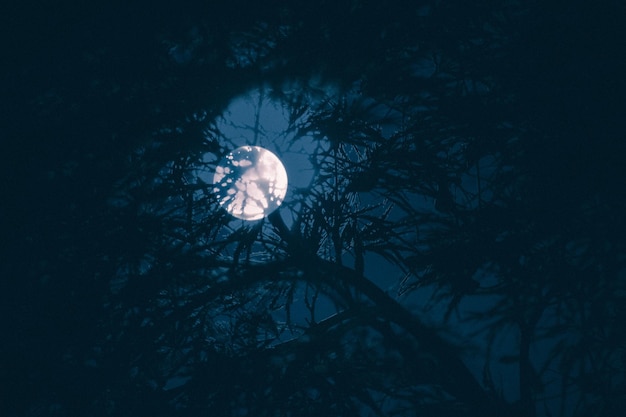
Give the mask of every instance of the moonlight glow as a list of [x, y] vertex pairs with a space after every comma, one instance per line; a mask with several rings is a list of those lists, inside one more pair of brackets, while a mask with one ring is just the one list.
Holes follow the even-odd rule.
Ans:
[[266, 149], [256, 146], [243, 146], [232, 151], [222, 159], [216, 169], [213, 179], [214, 189], [220, 205], [233, 216], [245, 220], [258, 220], [268, 215], [280, 206], [286, 194], [288, 183], [286, 170], [278, 157]]

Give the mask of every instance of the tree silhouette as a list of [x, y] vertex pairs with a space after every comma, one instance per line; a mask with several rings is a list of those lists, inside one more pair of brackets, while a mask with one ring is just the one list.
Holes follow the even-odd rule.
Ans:
[[[156, 9], [150, 18], [143, 9], [102, 11], [82, 24], [57, 11], [70, 35], [48, 39], [32, 57], [18, 59], [3, 87], [20, 115], [8, 121], [6, 154], [14, 155], [4, 178], [10, 198], [4, 228], [16, 237], [5, 245], [3, 318], [8, 338], [2, 349], [4, 379], [10, 383], [2, 403], [9, 416], [72, 415], [351, 415], [406, 415], [614, 416], [625, 403], [625, 286], [623, 128], [624, 85], [620, 80], [626, 66], [619, 32], [624, 7], [614, 2], [594, 6], [494, 1], [357, 2], [214, 2], [189, 12]], [[286, 161], [293, 157], [307, 184], [294, 186], [278, 211], [255, 223], [234, 219], [222, 209], [211, 178], [221, 157], [244, 143], [268, 147]], [[233, 105], [247, 94], [255, 104], [244, 124], [235, 126]], [[261, 119], [267, 106], [281, 114], [283, 121]], [[45, 11], [33, 16], [31, 29], [43, 23]], [[16, 152], [9, 147], [21, 138], [29, 145]], [[32, 77], [50, 56], [55, 57], [40, 76]], [[33, 48], [39, 43], [24, 35], [23, 44]], [[105, 22], [115, 21], [119, 30], [111, 33]]]

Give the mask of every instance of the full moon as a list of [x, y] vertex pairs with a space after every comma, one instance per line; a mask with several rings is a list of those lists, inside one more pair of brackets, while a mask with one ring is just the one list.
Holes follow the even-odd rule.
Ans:
[[256, 146], [242, 146], [227, 154], [220, 162], [217, 167], [213, 178], [214, 192], [217, 196], [219, 204], [234, 217], [245, 220], [258, 220], [268, 215], [280, 206], [285, 197], [288, 185], [287, 173], [280, 159], [274, 154], [266, 149]]

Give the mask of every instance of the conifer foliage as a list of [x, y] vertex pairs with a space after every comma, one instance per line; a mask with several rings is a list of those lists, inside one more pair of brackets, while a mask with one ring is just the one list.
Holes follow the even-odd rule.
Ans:
[[[88, 415], [125, 416], [612, 416], [626, 405], [626, 280], [624, 134], [626, 47], [619, 35], [625, 11], [619, 1], [596, 4], [502, 1], [251, 1], [211, 1], [189, 10], [156, 6], [120, 9], [65, 6], [12, 11], [9, 62], [3, 72], [3, 156], [4, 229], [1, 370], [4, 383], [0, 414], [12, 417]], [[292, 183], [281, 208], [261, 221], [235, 220], [220, 207], [211, 179], [217, 163], [226, 153], [243, 144], [265, 146], [284, 160]]]

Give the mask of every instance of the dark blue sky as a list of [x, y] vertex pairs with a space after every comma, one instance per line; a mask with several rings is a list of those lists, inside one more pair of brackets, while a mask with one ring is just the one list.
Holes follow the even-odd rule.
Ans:
[[[8, 5], [0, 14], [4, 63], [0, 69], [0, 150], [2, 170], [1, 313], [6, 335], [0, 347], [0, 375], [11, 384], [0, 400], [0, 415], [14, 417], [85, 415], [211, 415], [291, 413], [290, 404], [318, 415], [347, 415], [354, 404], [375, 414], [375, 403], [384, 404], [382, 416], [407, 403], [405, 415], [450, 412], [450, 394], [469, 408], [475, 397], [502, 397], [510, 414], [531, 417], [554, 415], [614, 415], [623, 408], [624, 356], [625, 223], [624, 124], [626, 62], [622, 3], [478, 1], [333, 1], [255, 2], [231, 0], [204, 2], [187, 10], [179, 4], [94, 5], [71, 2]], [[210, 191], [216, 163], [228, 152], [242, 145], [262, 145], [283, 159], [290, 185], [278, 218], [249, 223], [227, 217]], [[441, 388], [432, 403], [442, 408], [426, 410], [421, 400]], [[362, 273], [383, 292], [354, 280]], [[462, 382], [463, 367], [462, 358], [475, 376]], [[318, 328], [309, 321], [314, 303], [316, 323], [333, 316]], [[454, 375], [467, 390], [439, 374]], [[442, 349], [441, 339], [451, 340], [455, 348]]]

